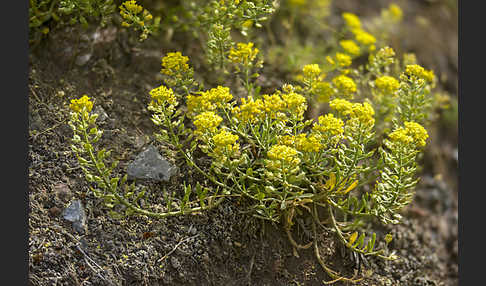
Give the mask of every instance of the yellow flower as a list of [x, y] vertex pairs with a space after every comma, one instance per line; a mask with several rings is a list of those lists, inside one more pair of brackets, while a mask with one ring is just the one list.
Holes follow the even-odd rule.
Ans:
[[351, 65], [352, 61], [351, 57], [349, 55], [341, 53], [336, 53], [336, 60], [339, 66], [342, 67], [346, 67]]
[[82, 112], [83, 110], [89, 112], [92, 110], [93, 104], [93, 103], [87, 95], [83, 95], [80, 99], [73, 99], [71, 100], [70, 109], [75, 112], [78, 113]]
[[350, 114], [350, 118], [352, 119], [356, 119], [360, 122], [364, 124], [372, 126], [375, 123], [374, 116], [375, 113], [373, 108], [369, 103], [365, 102], [363, 104], [359, 103], [354, 103]]
[[295, 149], [291, 147], [285, 145], [281, 145], [277, 144], [279, 145], [273, 145], [267, 153], [267, 155], [271, 160], [275, 160], [283, 162], [287, 164], [288, 165], [296, 165], [300, 163], [300, 159], [298, 157], [298, 151]]
[[360, 55], [360, 47], [352, 40], [342, 40], [341, 42], [340, 40], [340, 45], [344, 50], [346, 52], [354, 56], [356, 56]]
[[405, 74], [411, 77], [415, 77], [421, 79], [423, 79], [429, 82], [433, 82], [433, 81], [435, 77], [433, 70], [427, 71], [422, 67], [421, 66], [416, 64], [411, 64], [413, 65], [407, 65], [405, 70]]
[[331, 96], [333, 95], [334, 91], [330, 83], [321, 81], [323, 82], [318, 82], [314, 83], [311, 87], [311, 92], [316, 95], [317, 99], [317, 101], [322, 103], [327, 102], [328, 102]]
[[404, 124], [407, 131], [407, 134], [412, 137], [417, 146], [418, 146], [422, 147], [426, 145], [426, 139], [428, 138], [428, 134], [425, 128], [419, 124], [415, 122], [405, 122]]
[[233, 97], [228, 87], [219, 86], [211, 89], [201, 93], [201, 95], [188, 95], [186, 100], [187, 104], [187, 108], [189, 117], [196, 113], [214, 110], [218, 107], [222, 106], [226, 103], [233, 99]]
[[393, 94], [397, 91], [399, 87], [399, 83], [398, 80], [393, 77], [389, 76], [384, 76], [377, 78], [375, 81], [376, 87], [381, 91], [386, 94]]
[[309, 65], [305, 65], [302, 70], [305, 77], [312, 79], [318, 78], [321, 73], [321, 70], [318, 64], [307, 64]]
[[343, 127], [344, 125], [343, 121], [341, 119], [334, 117], [334, 115], [330, 113], [323, 116], [319, 116], [318, 119], [318, 125], [317, 123], [313, 125], [313, 129], [322, 133], [326, 133], [328, 132], [332, 135], [339, 135], [343, 133], [344, 131]]
[[426, 139], [428, 138], [428, 134], [426, 130], [419, 124], [415, 122], [405, 122], [405, 128], [399, 128], [388, 135], [388, 136], [392, 142], [399, 142], [406, 145], [413, 144], [418, 147], [422, 147], [426, 145]]
[[123, 4], [119, 7], [120, 9], [120, 15], [124, 18], [128, 18], [130, 13], [135, 15], [143, 11], [143, 7], [139, 5], [137, 5], [135, 0], [129, 0], [131, 1], [126, 1], [122, 3]]
[[202, 94], [203, 97], [207, 98], [207, 100], [218, 105], [221, 105], [230, 101], [233, 99], [233, 95], [230, 92], [229, 87], [218, 86], [215, 88], [213, 88], [207, 91]]
[[400, 142], [403, 144], [407, 145], [413, 142], [413, 138], [407, 134], [407, 130], [403, 128], [399, 128], [388, 135], [388, 136], [392, 142]]
[[401, 21], [403, 17], [403, 13], [401, 8], [397, 5], [393, 3], [389, 6], [388, 10], [392, 20], [396, 22], [400, 22]]
[[376, 38], [372, 35], [365, 31], [360, 29], [356, 29], [352, 31], [355, 37], [356, 41], [362, 44], [362, 45], [369, 46], [373, 45], [376, 41]]
[[189, 71], [189, 66], [187, 63], [189, 59], [188, 57], [184, 56], [179, 52], [171, 52], [166, 54], [166, 56], [162, 58], [162, 67], [161, 73], [171, 76], [175, 75]]
[[195, 117], [193, 122], [197, 129], [196, 132], [199, 134], [205, 133], [209, 131], [210, 132], [215, 132], [217, 126], [222, 122], [222, 118], [218, 115], [215, 113], [211, 111], [207, 111], [195, 116]]
[[256, 57], [259, 51], [257, 48], [253, 48], [254, 44], [254, 43], [250, 42], [246, 44], [244, 43], [237, 43], [237, 48], [232, 47], [230, 50], [229, 55], [228, 57], [231, 62], [239, 64], [247, 65], [253, 61]]
[[296, 114], [299, 118], [303, 116], [304, 113], [307, 108], [306, 98], [303, 96], [293, 91], [288, 92], [290, 93], [284, 93], [282, 94], [282, 98], [286, 104], [287, 106], [288, 111], [292, 114]]
[[258, 118], [262, 116], [265, 109], [263, 101], [260, 99], [254, 100], [252, 96], [245, 98], [241, 98], [241, 102], [242, 102], [240, 106], [234, 108], [233, 111], [235, 113], [235, 117], [244, 123], [253, 122]]
[[239, 149], [239, 145], [235, 143], [239, 138], [238, 136], [231, 133], [223, 129], [218, 133], [213, 136], [213, 140], [214, 144], [216, 147], [214, 150], [214, 155], [215, 157], [219, 157], [223, 156], [226, 152], [231, 155], [236, 153]]
[[279, 94], [267, 95], [266, 93], [264, 96], [263, 94], [264, 102], [264, 108], [267, 115], [268, 116], [272, 119], [281, 119], [286, 120], [286, 115], [282, 112], [286, 110], [286, 105], [285, 101], [281, 98]]
[[320, 141], [321, 141], [320, 137], [315, 134], [310, 134], [307, 138], [307, 135], [302, 133], [296, 136], [290, 135], [286, 135], [281, 137], [278, 142], [279, 145], [283, 145], [291, 147], [295, 146], [296, 149], [303, 152], [319, 152], [323, 147]]
[[343, 114], [344, 115], [349, 115], [352, 111], [353, 107], [353, 103], [350, 102], [344, 99], [340, 99], [338, 98], [331, 101], [330, 102], [330, 108], [339, 112]]
[[156, 101], [160, 104], [162, 104], [166, 102], [170, 104], [170, 105], [174, 105], [178, 104], [176, 98], [172, 89], [168, 88], [163, 85], [153, 89], [149, 92], [151, 96], [152, 99]]
[[360, 29], [361, 27], [361, 22], [359, 18], [359, 17], [352, 13], [344, 12], [346, 13], [342, 13], [342, 17], [344, 20], [346, 24], [346, 26], [350, 28], [351, 29]]
[[352, 98], [353, 94], [357, 91], [357, 88], [355, 83], [351, 78], [344, 75], [340, 75], [336, 77], [335, 77], [332, 81], [334, 85], [337, 89], [339, 93], [340, 93], [345, 97]]
[[295, 145], [297, 149], [298, 150], [302, 152], [319, 152], [323, 147], [320, 141], [320, 137], [319, 137], [315, 134], [310, 134], [307, 138], [306, 134], [299, 134], [295, 140], [296, 141], [296, 145]]

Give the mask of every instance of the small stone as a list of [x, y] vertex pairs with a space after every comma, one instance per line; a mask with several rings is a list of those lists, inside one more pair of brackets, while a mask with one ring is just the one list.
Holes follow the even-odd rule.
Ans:
[[128, 165], [127, 172], [129, 178], [144, 179], [150, 179], [158, 181], [169, 181], [170, 177], [177, 173], [178, 168], [172, 165], [164, 158], [159, 154], [155, 146], [149, 144], [149, 147], [147, 148], [138, 155], [133, 162]]
[[82, 204], [80, 200], [74, 200], [76, 201], [72, 201], [70, 205], [63, 211], [63, 218], [73, 223], [73, 227], [78, 233], [83, 234], [85, 233], [86, 229], [86, 215]]
[[108, 120], [108, 116], [105, 110], [99, 105], [98, 105], [93, 109], [93, 113], [98, 114], [97, 122], [100, 123], [102, 123], [106, 121], [107, 118]]
[[171, 257], [171, 263], [174, 268], [178, 269], [181, 265], [178, 259], [174, 257]]

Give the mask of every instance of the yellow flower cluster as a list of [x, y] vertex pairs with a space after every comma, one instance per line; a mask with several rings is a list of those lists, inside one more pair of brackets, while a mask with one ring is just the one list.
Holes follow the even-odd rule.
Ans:
[[371, 65], [380, 66], [387, 66], [393, 63], [394, 63], [395, 59], [394, 60], [395, 53], [393, 49], [387, 46], [382, 48], [375, 54], [370, 54], [369, 57], [369, 62]]
[[168, 88], [163, 85], [153, 89], [149, 92], [151, 96], [152, 100], [153, 100], [160, 104], [168, 103], [171, 105], [177, 105], [177, 101], [173, 91], [172, 89]]
[[412, 65], [407, 65], [405, 70], [405, 74], [411, 77], [415, 77], [421, 79], [423, 79], [429, 82], [433, 82], [433, 81], [435, 77], [433, 70], [427, 71], [422, 67], [420, 65], [414, 64]]
[[346, 13], [342, 13], [342, 17], [345, 22], [346, 26], [350, 28], [352, 30], [357, 29], [361, 29], [361, 22], [358, 16], [352, 13], [344, 12]]
[[339, 112], [344, 115], [349, 115], [351, 112], [354, 104], [344, 99], [337, 98], [329, 102], [329, 104], [330, 108]]
[[357, 88], [355, 83], [351, 78], [344, 75], [340, 75], [336, 77], [335, 77], [332, 81], [334, 85], [337, 89], [339, 93], [340, 93], [345, 97], [352, 98], [353, 94], [357, 91]]
[[126, 1], [122, 3], [123, 4], [119, 7], [120, 9], [120, 14], [124, 19], [128, 19], [130, 14], [135, 14], [135, 15], [143, 11], [143, 7], [137, 4], [135, 0], [129, 0], [131, 1]]
[[[359, 29], [356, 29], [352, 31], [355, 37], [356, 41], [366, 46], [371, 46], [376, 42], [376, 38], [374, 36], [367, 32], [363, 30]], [[374, 49], [372, 48], [371, 48], [372, 50]]]
[[321, 70], [318, 64], [308, 64], [303, 67], [303, 73], [304, 77], [311, 79], [315, 79], [319, 77], [321, 73]]
[[280, 145], [293, 146], [298, 150], [302, 152], [319, 152], [324, 146], [320, 143], [321, 139], [318, 135], [314, 134], [307, 135], [302, 133], [296, 136], [286, 135], [280, 138], [279, 143]]
[[241, 98], [241, 105], [233, 108], [233, 112], [235, 115], [235, 117], [244, 123], [253, 122], [262, 116], [265, 109], [263, 101], [259, 99], [254, 100], [252, 96], [245, 98]]
[[300, 163], [300, 159], [298, 157], [298, 151], [295, 149], [291, 147], [284, 145], [276, 144], [278, 145], [273, 145], [267, 153], [267, 155], [271, 160], [275, 160], [283, 162], [287, 164], [288, 165], [296, 165]]
[[253, 48], [254, 44], [254, 43], [250, 42], [246, 44], [244, 43], [237, 43], [237, 48], [232, 47], [230, 50], [229, 55], [228, 57], [231, 62], [239, 64], [247, 65], [251, 63], [256, 57], [259, 51], [257, 48]]
[[288, 92], [290, 93], [284, 93], [282, 94], [282, 98], [286, 104], [288, 111], [292, 114], [296, 114], [298, 118], [301, 118], [307, 108], [306, 98], [303, 96], [293, 91]]
[[75, 112], [78, 113], [82, 112], [83, 110], [89, 112], [92, 110], [93, 104], [93, 103], [87, 95], [83, 95], [80, 99], [73, 99], [71, 100], [70, 109]]
[[405, 122], [405, 128], [400, 128], [396, 130], [389, 134], [390, 140], [394, 142], [399, 142], [405, 144], [409, 144], [413, 143], [415, 146], [422, 147], [426, 145], [426, 139], [428, 138], [428, 134], [426, 130], [419, 124], [415, 122]]
[[206, 91], [201, 93], [201, 95], [188, 95], [186, 100], [189, 117], [196, 113], [214, 110], [218, 107], [220, 107], [234, 98], [230, 91], [228, 87], [219, 86]]
[[391, 3], [387, 10], [384, 10], [382, 14], [385, 16], [383, 17], [389, 17], [392, 21], [396, 22], [400, 22], [402, 20], [403, 16], [403, 12], [401, 8], [397, 5], [393, 3]]
[[196, 131], [198, 134], [202, 134], [208, 132], [215, 132], [216, 129], [222, 121], [223, 120], [220, 116], [215, 113], [211, 111], [207, 111], [195, 116], [195, 117], [193, 122], [197, 129]]
[[408, 131], [408, 135], [412, 137], [418, 146], [422, 146], [422, 147], [426, 145], [426, 139], [428, 138], [428, 134], [425, 128], [421, 125], [415, 122], [405, 122], [404, 124], [407, 131]]
[[189, 59], [188, 57], [184, 56], [179, 52], [169, 52], [171, 53], [167, 53], [167, 55], [162, 58], [162, 64], [161, 62], [162, 68], [161, 73], [170, 76], [178, 75], [186, 72], [190, 70], [189, 66], [187, 63]]
[[[120, 14], [124, 20], [121, 25], [125, 27], [130, 27], [134, 22], [141, 27], [145, 27], [145, 21], [150, 21], [153, 17], [146, 9], [144, 10], [142, 6], [138, 5], [135, 0], [124, 1], [119, 7], [120, 9]], [[142, 12], [143, 11], [141, 18], [138, 14]]]
[[346, 67], [351, 65], [352, 61], [351, 57], [349, 55], [342, 53], [336, 53], [336, 60], [339, 66], [342, 67]]
[[374, 115], [375, 113], [373, 108], [370, 104], [366, 102], [362, 104], [360, 103], [352, 103], [344, 99], [335, 99], [330, 102], [330, 108], [339, 112], [344, 115], [349, 115], [349, 117], [367, 125], [374, 125]]
[[362, 123], [370, 126], [374, 125], [375, 119], [374, 120], [374, 115], [375, 113], [373, 108], [369, 103], [365, 102], [361, 104], [359, 103], [354, 103], [350, 115], [351, 119], [355, 119]]
[[348, 53], [351, 55], [356, 56], [360, 55], [360, 47], [352, 40], [341, 40], [340, 43], [340, 45], [346, 53]]
[[385, 94], [393, 94], [398, 90], [399, 86], [399, 81], [393, 77], [389, 76], [384, 76], [377, 78], [375, 81], [376, 86], [379, 90]]
[[322, 133], [326, 133], [328, 132], [333, 136], [342, 134], [344, 131], [343, 127], [344, 123], [340, 118], [336, 118], [333, 114], [330, 113], [323, 116], [319, 116], [318, 119], [318, 125], [317, 123], [313, 125], [313, 129]]
[[239, 145], [235, 143], [239, 138], [238, 136], [231, 133], [223, 129], [218, 133], [213, 136], [213, 140], [214, 144], [217, 147], [213, 150], [217, 158], [225, 154], [226, 151], [229, 155], [236, 153], [239, 149]]
[[286, 108], [286, 104], [284, 100], [281, 98], [279, 94], [275, 94], [269, 95], [265, 94], [264, 96], [263, 94], [264, 102], [264, 108], [267, 115], [272, 119], [281, 119], [285, 120], [286, 116], [283, 112]]
[[331, 96], [333, 95], [334, 91], [330, 83], [322, 81], [313, 84], [311, 88], [311, 92], [316, 95], [317, 101], [320, 102], [328, 102]]

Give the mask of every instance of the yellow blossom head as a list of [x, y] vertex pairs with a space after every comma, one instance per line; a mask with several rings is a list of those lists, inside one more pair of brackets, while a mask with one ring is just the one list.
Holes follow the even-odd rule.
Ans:
[[272, 160], [274, 160], [282, 162], [288, 165], [296, 165], [300, 163], [300, 159], [298, 157], [298, 151], [295, 149], [291, 147], [285, 145], [281, 145], [277, 144], [272, 146], [267, 153], [268, 158]]
[[388, 17], [394, 22], [399, 22], [402, 20], [403, 16], [403, 12], [401, 8], [397, 5], [393, 3], [389, 5], [388, 9], [383, 11], [383, 13], [382, 13], [384, 17]]
[[410, 77], [413, 77], [425, 80], [429, 82], [433, 82], [435, 77], [433, 70], [427, 71], [422, 67], [421, 66], [416, 64], [411, 64], [413, 65], [407, 65], [405, 69], [405, 74]]
[[215, 132], [217, 126], [222, 122], [222, 118], [218, 115], [212, 111], [206, 111], [194, 117], [194, 121], [193, 122], [197, 129], [198, 130], [196, 130], [198, 134], [202, 134], [208, 132]]
[[318, 122], [320, 123], [313, 125], [313, 129], [319, 132], [324, 133], [328, 133], [333, 136], [342, 134], [344, 131], [343, 127], [344, 123], [340, 118], [336, 118], [333, 114], [330, 113], [325, 115], [318, 117]]
[[359, 29], [355, 29], [354, 31], [353, 29], [353, 33], [357, 42], [365, 46], [372, 46], [375, 44], [376, 40], [376, 39], [374, 36], [367, 32], [363, 30]]
[[330, 98], [334, 93], [334, 91], [330, 83], [322, 81], [314, 83], [311, 87], [311, 92], [316, 95], [316, 98], [318, 102], [323, 103], [327, 102], [331, 99]]
[[341, 40], [339, 43], [345, 52], [351, 55], [356, 56], [360, 55], [360, 47], [352, 40]]
[[342, 13], [342, 17], [346, 24], [346, 26], [350, 28], [351, 29], [360, 29], [361, 27], [361, 22], [358, 16], [352, 13], [346, 12], [344, 13]]
[[375, 113], [373, 107], [367, 102], [363, 102], [365, 103], [355, 103], [352, 105], [352, 109], [350, 115], [350, 119], [355, 119], [362, 123], [366, 125], [373, 126], [375, 121], [374, 119], [374, 115]]
[[235, 143], [239, 138], [238, 136], [231, 133], [223, 129], [212, 137], [215, 147], [214, 152], [214, 156], [217, 157], [222, 157], [226, 154], [230, 155], [230, 156], [234, 154], [239, 150], [239, 145]]
[[321, 72], [321, 70], [318, 64], [307, 64], [309, 65], [305, 65], [302, 70], [304, 77], [312, 79], [318, 78], [320, 76]]
[[338, 91], [341, 95], [348, 98], [352, 98], [357, 89], [355, 82], [350, 77], [343, 75], [339, 75], [332, 80], [332, 82]]
[[412, 144], [416, 147], [422, 147], [426, 145], [426, 139], [428, 138], [428, 134], [424, 127], [419, 124], [415, 122], [405, 122], [404, 125], [406, 126], [397, 129], [388, 135], [389, 139], [393, 142], [397, 142], [406, 145]]
[[162, 58], [162, 64], [161, 62], [162, 68], [161, 73], [171, 76], [173, 76], [181, 74], [186, 72], [190, 70], [190, 68], [188, 64], [187, 63], [189, 59], [188, 57], [184, 56], [179, 52], [169, 52], [171, 53], [167, 53], [167, 55]]
[[389, 76], [381, 76], [375, 80], [375, 84], [376, 86], [382, 93], [387, 94], [393, 94], [398, 90], [399, 86], [399, 81], [393, 77]]
[[163, 104], [167, 103], [171, 105], [177, 105], [177, 101], [175, 96], [173, 90], [163, 85], [153, 89], [149, 92], [151, 96], [152, 100], [153, 100], [159, 104]]
[[302, 134], [297, 135], [295, 139], [295, 145], [297, 149], [298, 150], [302, 152], [318, 152], [322, 150], [323, 146], [320, 141], [321, 141], [321, 138], [315, 134], [310, 134], [308, 137], [307, 135], [302, 133]]
[[287, 109], [291, 114], [295, 114], [297, 118], [301, 118], [307, 108], [307, 104], [306, 99], [304, 96], [293, 91], [290, 91], [290, 92], [282, 94], [282, 98], [285, 103], [286, 103]]
[[342, 53], [338, 53], [340, 52], [336, 53], [336, 60], [339, 66], [342, 67], [346, 67], [351, 65], [352, 61], [351, 57], [349, 55]]
[[236, 48], [232, 47], [230, 50], [229, 55], [228, 57], [231, 62], [239, 64], [247, 65], [253, 61], [256, 57], [259, 51], [257, 48], [253, 48], [254, 44], [254, 43], [250, 42], [248, 43], [237, 43], [237, 47]]
[[131, 1], [126, 1], [122, 3], [123, 4], [119, 7], [120, 9], [120, 13], [123, 18], [127, 18], [128, 16], [126, 15], [131, 13], [131, 14], [135, 15], [143, 11], [143, 7], [137, 4], [135, 0], [129, 0]]
[[428, 138], [428, 134], [425, 128], [421, 125], [415, 122], [405, 122], [404, 124], [407, 131], [407, 134], [412, 137], [417, 146], [422, 147], [426, 145], [426, 139]]
[[350, 102], [344, 99], [337, 98], [330, 101], [330, 108], [344, 115], [349, 115], [352, 111], [353, 107], [353, 103]]
[[263, 115], [265, 109], [263, 101], [260, 99], [254, 100], [252, 96], [245, 98], [241, 98], [241, 104], [233, 109], [233, 113], [235, 114], [235, 117], [244, 123], [252, 123]]
[[93, 103], [87, 95], [83, 95], [80, 99], [73, 99], [71, 100], [70, 109], [76, 113], [81, 113], [79, 112], [85, 111], [89, 113], [92, 109], [93, 105]]

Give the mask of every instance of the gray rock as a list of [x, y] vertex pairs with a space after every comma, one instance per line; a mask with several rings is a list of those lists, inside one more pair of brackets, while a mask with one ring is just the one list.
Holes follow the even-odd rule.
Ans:
[[64, 210], [62, 214], [64, 219], [68, 220], [68, 221], [72, 222], [73, 227], [78, 233], [83, 234], [85, 233], [86, 229], [86, 215], [82, 204], [80, 200], [74, 200], [76, 201], [72, 201], [70, 205]]
[[94, 108], [93, 113], [99, 114], [98, 115], [97, 122], [100, 123], [102, 123], [106, 121], [107, 118], [108, 120], [108, 116], [104, 109], [99, 105], [98, 105]]
[[137, 156], [133, 162], [128, 165], [127, 172], [129, 178], [144, 179], [152, 179], [158, 181], [169, 181], [170, 177], [176, 174], [178, 168], [172, 165], [164, 158], [159, 154], [155, 146], [150, 145]]

